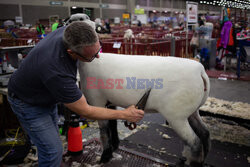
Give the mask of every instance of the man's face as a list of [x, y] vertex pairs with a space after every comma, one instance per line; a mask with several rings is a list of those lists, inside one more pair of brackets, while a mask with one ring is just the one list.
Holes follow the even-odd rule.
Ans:
[[100, 43], [98, 40], [94, 45], [86, 46], [84, 46], [81, 53], [77, 53], [72, 51], [70, 51], [70, 55], [75, 59], [79, 59], [81, 61], [86, 62], [90, 62], [94, 60], [95, 58], [99, 58], [99, 53], [101, 49]]
[[80, 56], [81, 55], [77, 55], [79, 56], [79, 60], [83, 61], [84, 62], [90, 62], [94, 60], [95, 58], [99, 58], [99, 53], [101, 49], [100, 43], [98, 40], [94, 45], [88, 46], [83, 47], [82, 55]]

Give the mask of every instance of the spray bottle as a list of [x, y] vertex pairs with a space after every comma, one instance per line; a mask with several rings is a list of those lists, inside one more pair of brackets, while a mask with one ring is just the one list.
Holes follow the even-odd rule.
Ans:
[[68, 130], [68, 153], [71, 155], [77, 155], [81, 154], [83, 149], [82, 138], [82, 133], [81, 129], [79, 125], [79, 117], [74, 114], [71, 115], [70, 126]]

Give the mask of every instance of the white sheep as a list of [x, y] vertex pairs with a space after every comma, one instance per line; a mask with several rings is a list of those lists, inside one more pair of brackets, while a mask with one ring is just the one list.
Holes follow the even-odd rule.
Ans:
[[131, 29], [127, 29], [125, 32], [125, 33], [123, 38], [127, 40], [129, 40], [133, 38], [134, 38], [133, 31]]
[[[101, 53], [99, 58], [90, 63], [80, 62], [79, 69], [82, 91], [90, 105], [105, 107], [107, 103], [111, 103], [116, 106], [127, 107], [131, 105], [136, 104], [150, 86], [152, 89], [145, 107], [145, 112], [158, 112], [162, 114], [174, 130], [183, 140], [185, 144], [183, 152], [183, 156], [187, 158], [186, 164], [203, 164], [210, 147], [210, 143], [209, 132], [202, 121], [198, 112], [200, 106], [204, 104], [208, 96], [210, 88], [209, 79], [202, 65], [195, 61], [187, 59], [170, 57], [148, 56], [137, 56], [119, 55], [108, 53]], [[106, 162], [110, 160], [113, 151], [118, 148], [119, 140], [117, 130], [117, 124], [116, 120], [99, 121], [102, 142], [104, 150], [101, 158], [101, 162]]]

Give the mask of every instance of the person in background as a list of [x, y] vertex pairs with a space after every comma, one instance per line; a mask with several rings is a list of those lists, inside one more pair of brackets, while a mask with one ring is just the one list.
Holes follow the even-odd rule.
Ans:
[[59, 24], [59, 20], [56, 20], [52, 25], [51, 30], [52, 28], [52, 32], [56, 30], [57, 29]]
[[141, 22], [142, 21], [138, 20], [137, 26], [140, 27], [142, 26]]
[[106, 21], [105, 19], [105, 21], [98, 18], [95, 20], [96, 30], [96, 32], [100, 34], [109, 34], [111, 33], [111, 29], [108, 18]]
[[185, 23], [184, 19], [185, 17], [183, 12], [180, 12], [178, 17], [179, 27], [184, 27], [185, 26], [184, 23]]
[[44, 35], [45, 33], [45, 29], [44, 25], [41, 24], [40, 21], [38, 21], [36, 22], [36, 26], [37, 34], [40, 35]]
[[62, 160], [63, 149], [58, 127], [57, 103], [63, 103], [67, 108], [81, 116], [88, 119], [99, 120], [110, 120], [117, 119], [126, 120], [130, 122], [138, 122], [143, 118], [144, 112], [135, 108], [133, 105], [123, 110], [114, 110], [106, 108], [92, 106], [88, 104], [84, 96], [76, 84], [77, 65], [79, 61], [86, 62], [90, 62], [96, 58], [99, 58], [99, 52], [101, 48], [97, 33], [95, 31], [92, 21], [88, 20], [80, 21], [75, 18], [75, 22], [69, 19], [68, 25], [60, 28], [50, 33], [34, 47], [23, 61], [18, 70], [13, 73], [9, 81], [8, 88], [8, 100], [13, 111], [16, 115], [23, 128], [29, 136], [33, 143], [37, 146], [38, 152], [38, 161], [39, 167], [59, 167]]
[[109, 19], [106, 19], [105, 21], [105, 25], [106, 33], [110, 34], [111, 33], [111, 29], [109, 21]]

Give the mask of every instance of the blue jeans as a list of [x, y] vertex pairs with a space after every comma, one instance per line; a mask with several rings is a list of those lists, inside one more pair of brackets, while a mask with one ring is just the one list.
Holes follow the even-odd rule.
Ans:
[[21, 125], [26, 132], [29, 136], [33, 143], [37, 146], [38, 152], [38, 159], [39, 167], [59, 167], [61, 163], [62, 159], [63, 149], [61, 140], [59, 134], [57, 123], [58, 116], [57, 115], [57, 106], [55, 105], [47, 107], [36, 106], [28, 104], [19, 99], [15, 97], [8, 96], [8, 100], [14, 113], [16, 114], [19, 121]]

